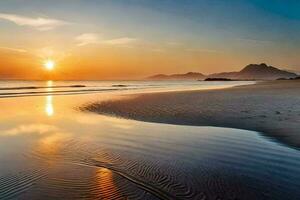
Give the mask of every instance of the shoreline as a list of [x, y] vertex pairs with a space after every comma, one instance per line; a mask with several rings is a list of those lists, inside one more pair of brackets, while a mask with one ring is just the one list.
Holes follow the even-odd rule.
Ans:
[[256, 84], [236, 86], [231, 88], [191, 91], [184, 91], [134, 94], [124, 95], [118, 99], [92, 103], [83, 107], [82, 110], [101, 114], [114, 116], [141, 121], [182, 125], [203, 126], [211, 126], [249, 130], [258, 132], [292, 146], [298, 149], [300, 146], [300, 93], [300, 81], [273, 81], [257, 82]]

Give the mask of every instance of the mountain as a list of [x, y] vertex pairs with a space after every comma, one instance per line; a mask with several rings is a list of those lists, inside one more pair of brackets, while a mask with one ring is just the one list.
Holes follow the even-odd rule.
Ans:
[[251, 80], [273, 80], [281, 78], [293, 78], [297, 77], [297, 74], [283, 70], [281, 70], [272, 66], [269, 66], [264, 63], [260, 64], [250, 64], [248, 65], [240, 71], [238, 72], [228, 72], [212, 74], [207, 77], [210, 78], [220, 78], [237, 79], [246, 80], [244, 79]]
[[189, 73], [181, 74], [173, 74], [171, 75], [159, 74], [152, 76], [151, 76], [146, 79], [155, 80], [200, 80], [205, 79], [206, 76], [201, 73], [193, 72], [187, 72]]
[[299, 76], [300, 75], [300, 71], [292, 70], [284, 70], [286, 71], [297, 74]]
[[240, 71], [236, 72], [226, 72], [211, 74], [206, 76], [201, 73], [193, 72], [189, 72], [185, 74], [173, 74], [171, 75], [159, 74], [152, 76], [151, 76], [146, 79], [155, 80], [203, 80], [207, 78], [210, 79], [220, 79], [243, 80], [267, 80], [286, 79], [295, 78], [299, 76], [295, 73], [284, 70], [281, 70], [272, 66], [269, 66], [264, 63], [261, 64], [250, 64], [245, 67]]

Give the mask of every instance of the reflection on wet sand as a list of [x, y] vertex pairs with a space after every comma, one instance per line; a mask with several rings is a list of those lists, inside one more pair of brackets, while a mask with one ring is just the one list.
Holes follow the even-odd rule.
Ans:
[[119, 194], [118, 189], [114, 182], [113, 176], [113, 172], [111, 170], [104, 168], [98, 168], [96, 172], [96, 178], [100, 192], [101, 196], [101, 199], [109, 199], [111, 196], [111, 194], [114, 194], [116, 199], [121, 198], [121, 194]]
[[54, 115], [53, 99], [54, 98], [50, 95], [48, 96], [46, 96], [46, 100], [45, 111], [47, 115], [48, 116], [50, 117]]
[[[121, 98], [108, 93], [76, 96], [52, 96], [0, 99], [1, 109], [0, 121], [6, 121], [0, 127], [0, 200], [10, 197], [17, 199], [225, 199], [231, 200], [236, 199], [297, 199], [299, 193], [300, 179], [300, 156], [298, 151], [269, 140], [254, 132], [231, 129], [208, 127], [192, 127], [140, 122], [98, 115], [92, 113], [84, 112], [77, 108], [91, 101], [113, 98]], [[52, 86], [54, 82], [50, 81], [42, 85]], [[51, 87], [42, 91], [52, 91]]]
[[63, 133], [57, 132], [58, 133], [53, 133], [49, 135], [43, 137], [38, 141], [38, 145], [37, 146], [38, 150], [35, 149], [34, 151], [39, 151], [42, 155], [50, 157], [51, 156], [55, 156], [63, 146], [63, 142], [67, 140], [69, 135], [67, 133]]
[[[47, 115], [48, 116], [50, 117], [54, 115], [53, 99], [53, 96], [51, 95], [47, 95], [46, 98], [45, 111]], [[47, 92], [52, 92], [53, 90], [53, 81], [47, 81], [47, 89], [46, 87]]]

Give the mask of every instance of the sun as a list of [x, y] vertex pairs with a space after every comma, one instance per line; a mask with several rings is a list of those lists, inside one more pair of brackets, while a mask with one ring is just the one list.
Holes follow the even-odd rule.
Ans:
[[44, 63], [45, 70], [46, 69], [50, 71], [53, 70], [55, 66], [55, 62], [52, 60], [46, 60]]

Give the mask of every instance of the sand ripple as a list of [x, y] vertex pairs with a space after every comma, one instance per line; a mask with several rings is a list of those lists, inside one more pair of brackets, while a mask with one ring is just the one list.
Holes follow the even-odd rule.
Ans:
[[13, 174], [1, 177], [0, 178], [0, 199], [11, 199], [21, 194], [33, 185], [34, 183], [45, 175], [42, 170], [35, 170], [37, 171], [25, 172], [20, 172], [17, 174]]
[[[68, 142], [55, 158], [64, 162], [71, 163], [78, 166], [86, 166], [99, 169], [104, 169], [109, 171], [117, 177], [113, 182], [118, 185], [124, 185], [120, 182], [124, 181], [129, 185], [135, 186], [132, 188], [123, 188], [124, 190], [133, 192], [132, 194], [140, 195], [138, 191], [142, 191], [153, 198], [166, 199], [271, 199], [281, 199], [286, 196], [293, 200], [297, 191], [297, 187], [300, 186], [299, 177], [297, 174], [297, 181], [291, 184], [291, 180], [284, 179], [284, 176], [289, 176], [298, 172], [296, 165], [300, 167], [300, 160], [288, 161], [295, 166], [289, 167], [287, 175], [281, 175], [280, 182], [275, 178], [265, 179], [267, 172], [259, 171], [255, 168], [261, 164], [263, 165], [263, 161], [259, 159], [252, 160], [251, 156], [248, 160], [254, 163], [244, 163], [247, 149], [243, 149], [244, 141], [238, 142], [237, 150], [233, 144], [233, 149], [229, 149], [228, 152], [219, 152], [217, 160], [213, 159], [216, 146], [214, 145], [205, 151], [206, 157], [200, 163], [190, 160], [194, 155], [184, 155], [174, 149], [160, 149], [161, 154], [157, 154], [148, 152], [150, 147], [137, 148], [138, 150], [136, 155], [126, 151], [129, 147], [121, 145], [123, 151], [114, 151], [99, 144], [95, 143], [83, 143], [72, 140]], [[233, 139], [230, 137], [226, 139], [222, 138], [214, 141], [209, 141], [208, 144], [216, 142], [217, 146]], [[261, 149], [263, 154], [261, 159], [270, 159], [268, 152]], [[79, 185], [75, 187], [76, 190], [81, 190], [82, 193], [90, 193]], [[182, 156], [182, 160], [173, 158], [171, 152]], [[273, 152], [273, 158], [281, 156], [284, 152]], [[33, 153], [41, 159], [48, 159], [38, 152]], [[237, 173], [231, 168], [237, 166]], [[274, 169], [273, 173], [281, 173], [281, 172]], [[239, 149], [240, 154], [233, 153]], [[88, 181], [81, 179], [83, 183]], [[58, 183], [53, 184], [60, 187]], [[232, 167], [227, 169], [227, 165]], [[112, 145], [109, 141], [107, 144]]]
[[[300, 155], [298, 151], [265, 139], [265, 138], [253, 132], [231, 129], [149, 124], [136, 122], [136, 126], [129, 129], [111, 128], [109, 134], [95, 136], [85, 135], [84, 139], [72, 137], [55, 143], [55, 150], [50, 150], [45, 146], [34, 148], [24, 156], [24, 163], [31, 163], [33, 167], [22, 167], [22, 172], [0, 177], [0, 195], [1, 199], [119, 199], [219, 199], [228, 200], [243, 199], [247, 200], [262, 199], [283, 200], [281, 199], [297, 200], [300, 194]], [[137, 128], [142, 124], [142, 129]]]

